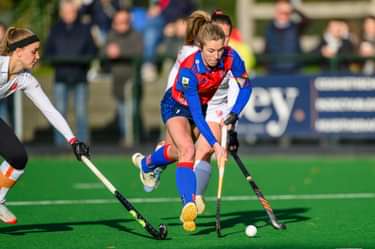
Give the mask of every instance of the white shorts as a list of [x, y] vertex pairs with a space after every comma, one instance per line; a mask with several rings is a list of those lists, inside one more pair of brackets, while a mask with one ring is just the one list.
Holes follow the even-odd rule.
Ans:
[[229, 113], [231, 109], [228, 105], [227, 103], [221, 103], [219, 104], [209, 104], [207, 108], [206, 117], [207, 118], [205, 118], [207, 122], [214, 122], [219, 123], [224, 119], [226, 118]]

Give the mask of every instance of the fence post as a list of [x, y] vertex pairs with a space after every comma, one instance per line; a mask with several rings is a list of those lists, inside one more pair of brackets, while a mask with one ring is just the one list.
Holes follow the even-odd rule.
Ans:
[[141, 58], [138, 58], [134, 60], [134, 81], [132, 91], [132, 105], [131, 109], [132, 113], [132, 127], [134, 143], [138, 143], [140, 142], [143, 131], [142, 116], [142, 110], [141, 106], [143, 94], [143, 90], [141, 74], [141, 70], [142, 60]]
[[255, 34], [255, 18], [251, 11], [255, 5], [253, 0], [237, 0], [236, 4], [237, 20], [237, 25], [241, 33], [244, 40], [247, 44], [252, 44], [253, 40], [252, 40]]

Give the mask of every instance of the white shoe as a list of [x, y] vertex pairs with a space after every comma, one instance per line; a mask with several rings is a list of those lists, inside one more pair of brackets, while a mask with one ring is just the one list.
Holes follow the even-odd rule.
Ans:
[[0, 220], [8, 224], [15, 224], [17, 223], [17, 219], [15, 215], [6, 207], [5, 202], [0, 202]]
[[205, 205], [206, 207], [204, 197], [201, 195], [196, 195], [195, 199], [195, 203], [197, 208], [197, 211], [198, 215], [203, 214], [203, 213], [205, 210]]
[[150, 192], [157, 188], [160, 181], [157, 179], [160, 179], [160, 172], [156, 169], [158, 169], [157, 167], [154, 171], [147, 173], [143, 172], [142, 167], [142, 161], [145, 156], [140, 153], [134, 153], [132, 157], [132, 161], [134, 165], [134, 166], [138, 168], [140, 173], [140, 179], [144, 186], [144, 191], [146, 192]]
[[180, 219], [183, 224], [183, 229], [188, 232], [192, 232], [196, 230], [196, 225], [195, 220], [197, 217], [197, 208], [195, 204], [196, 203], [190, 202], [186, 204], [185, 205], [181, 212]]

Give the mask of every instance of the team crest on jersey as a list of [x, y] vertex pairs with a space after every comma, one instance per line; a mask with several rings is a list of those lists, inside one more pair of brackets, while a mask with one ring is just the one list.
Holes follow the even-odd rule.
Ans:
[[182, 84], [186, 89], [189, 85], [189, 78], [185, 77], [182, 77]]

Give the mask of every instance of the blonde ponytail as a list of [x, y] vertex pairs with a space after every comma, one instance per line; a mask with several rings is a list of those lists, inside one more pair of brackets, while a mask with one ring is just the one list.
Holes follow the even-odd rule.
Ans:
[[211, 20], [211, 19], [210, 15], [206, 12], [201, 10], [197, 10], [192, 13], [187, 19], [187, 28], [185, 40], [185, 44], [188, 45], [196, 45], [195, 41], [199, 31], [203, 25], [208, 24]]

